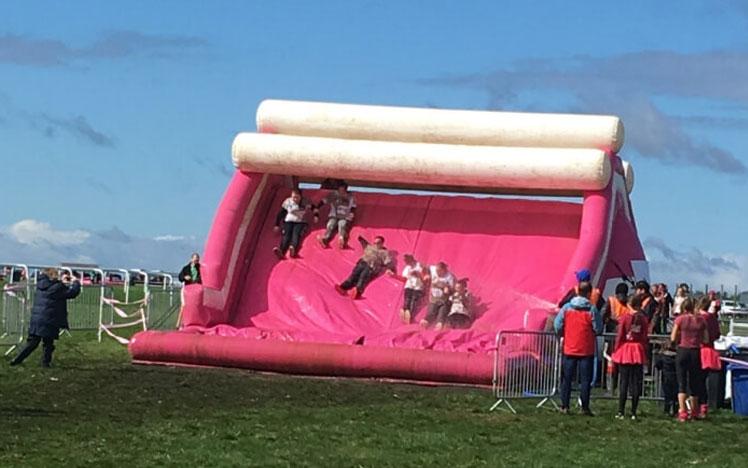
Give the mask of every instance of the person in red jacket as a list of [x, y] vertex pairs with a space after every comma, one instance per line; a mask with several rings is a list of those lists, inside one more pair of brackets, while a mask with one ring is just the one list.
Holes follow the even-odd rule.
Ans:
[[578, 287], [578, 295], [561, 308], [554, 321], [554, 327], [556, 331], [563, 339], [561, 406], [562, 413], [568, 414], [572, 381], [576, 375], [577, 367], [579, 367], [581, 379], [580, 388], [580, 396], [582, 404], [582, 411], [584, 415], [593, 416], [589, 406], [594, 363], [594, 357], [596, 349], [596, 335], [602, 333], [603, 326], [601, 314], [595, 305], [589, 301], [592, 293], [592, 285], [586, 281], [581, 281]]
[[704, 382], [701, 386], [702, 393], [699, 395], [700, 407], [700, 414], [705, 418], [709, 408], [715, 411], [719, 406], [719, 387], [721, 367], [721, 362], [719, 352], [715, 350], [714, 343], [721, 335], [720, 325], [717, 317], [717, 313], [711, 313], [710, 310], [713, 302], [713, 298], [709, 296], [703, 296], [699, 302], [699, 315], [706, 323], [708, 338], [708, 343], [702, 343], [700, 351], [702, 374]]
[[615, 351], [612, 356], [613, 362], [618, 366], [620, 379], [619, 388], [619, 407], [616, 419], [623, 419], [628, 392], [630, 389], [631, 401], [631, 419], [635, 421], [640, 396], [642, 391], [643, 373], [643, 365], [647, 361], [646, 352], [648, 337], [649, 323], [646, 316], [642, 311], [643, 295], [638, 294], [631, 298], [629, 305], [630, 311], [619, 318], [616, 338]]

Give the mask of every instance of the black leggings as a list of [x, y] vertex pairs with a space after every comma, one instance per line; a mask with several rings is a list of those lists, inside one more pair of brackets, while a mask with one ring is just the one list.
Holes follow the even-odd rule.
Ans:
[[423, 291], [409, 288], [404, 288], [404, 299], [403, 308], [413, 313], [416, 311], [416, 308], [423, 294]]
[[704, 394], [703, 385], [704, 387], [704, 378], [701, 366], [700, 348], [686, 348], [678, 347], [676, 357], [676, 370], [678, 382], [678, 392], [689, 394], [690, 396], [697, 397]]
[[307, 226], [307, 223], [301, 222], [290, 222], [286, 221], [284, 224], [282, 239], [280, 247], [281, 253], [285, 254], [289, 247], [293, 246], [295, 253], [298, 253], [299, 245]]
[[635, 415], [637, 411], [640, 396], [642, 392], [643, 368], [642, 364], [622, 364], [617, 366], [619, 369], [619, 408], [618, 412], [624, 414], [627, 397], [627, 393], [630, 393], [632, 402], [631, 409], [631, 414]]
[[710, 409], [717, 409], [721, 406], [720, 401], [720, 371], [708, 370], [702, 370], [702, 380], [704, 383], [702, 386], [702, 393], [698, 395], [700, 404], [708, 404]]

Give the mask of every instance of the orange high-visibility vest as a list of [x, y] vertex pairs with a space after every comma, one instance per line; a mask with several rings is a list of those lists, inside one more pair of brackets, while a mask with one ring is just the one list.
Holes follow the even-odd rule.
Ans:
[[609, 308], [611, 315], [611, 317], [617, 320], [629, 312], [629, 309], [626, 303], [621, 303], [616, 296], [610, 296], [608, 299], [609, 304]]

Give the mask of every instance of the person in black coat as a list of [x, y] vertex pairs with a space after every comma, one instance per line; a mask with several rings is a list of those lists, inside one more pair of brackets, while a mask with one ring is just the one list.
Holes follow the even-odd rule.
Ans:
[[54, 269], [47, 269], [38, 279], [31, 316], [27, 341], [26, 345], [15, 358], [11, 361], [10, 365], [18, 365], [30, 355], [42, 341], [43, 345], [42, 367], [50, 367], [53, 352], [55, 348], [54, 340], [58, 338], [61, 329], [68, 329], [67, 299], [75, 298], [80, 292], [81, 288], [79, 280], [75, 277], [65, 276], [62, 281], [58, 278], [58, 272]]
[[202, 278], [200, 272], [201, 265], [200, 264], [200, 257], [198, 253], [193, 253], [190, 262], [182, 268], [178, 277], [179, 281], [186, 285], [193, 284], [202, 284]]

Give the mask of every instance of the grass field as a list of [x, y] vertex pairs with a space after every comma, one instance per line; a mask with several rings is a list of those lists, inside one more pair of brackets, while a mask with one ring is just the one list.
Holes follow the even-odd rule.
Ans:
[[303, 378], [259, 374], [238, 370], [131, 366], [125, 349], [110, 340], [98, 344], [93, 333], [78, 333], [60, 340], [54, 369], [40, 369], [37, 354], [15, 369], [0, 363], [0, 466], [151, 466], [155, 465], [214, 466], [604, 466], [743, 466], [748, 453], [744, 448], [747, 422], [725, 411], [708, 421], [683, 425], [662, 416], [656, 405], [645, 402], [639, 422], [613, 420], [613, 402], [601, 400], [592, 403], [597, 417], [563, 416], [548, 410], [535, 410], [530, 403], [518, 405], [520, 415], [486, 411], [493, 401], [489, 391], [457, 388], [435, 388], [366, 381]]

